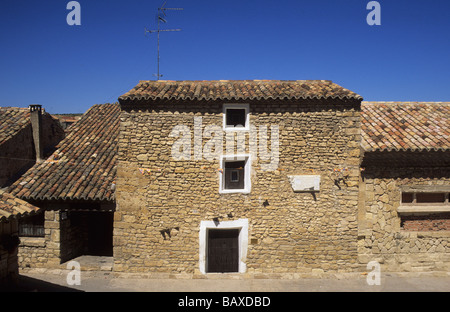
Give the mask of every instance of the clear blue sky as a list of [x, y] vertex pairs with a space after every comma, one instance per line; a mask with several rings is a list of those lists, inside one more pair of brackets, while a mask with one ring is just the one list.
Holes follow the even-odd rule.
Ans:
[[[392, 101], [450, 101], [450, 0], [415, 1], [397, 0], [381, 0], [381, 26], [369, 26], [366, 22], [368, 0], [258, 0], [229, 0], [225, 1], [189, 0], [169, 0], [166, 7], [183, 7], [184, 11], [168, 12], [167, 23], [162, 28], [182, 28], [181, 32], [161, 33], [161, 72], [166, 80], [265, 79], [296, 80], [301, 79], [320, 79], [331, 80], [363, 96], [365, 100]], [[33, 103], [42, 104], [50, 113], [71, 113], [84, 112], [94, 104], [118, 101], [118, 97], [133, 87], [141, 80], [155, 79], [156, 67], [156, 34], [144, 36], [144, 28], [155, 29], [157, 9], [165, 0], [79, 0], [81, 7], [81, 26], [69, 26], [66, 22], [68, 0], [2, 0], [0, 6], [0, 78], [1, 106], [25, 107]]]

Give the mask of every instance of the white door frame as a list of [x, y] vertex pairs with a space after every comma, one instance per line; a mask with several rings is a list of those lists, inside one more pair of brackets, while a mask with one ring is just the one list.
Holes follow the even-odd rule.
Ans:
[[207, 261], [206, 257], [207, 253], [207, 233], [209, 229], [240, 229], [238, 240], [239, 242], [239, 273], [246, 273], [246, 266], [248, 243], [248, 219], [240, 219], [235, 221], [222, 221], [218, 222], [212, 221], [201, 221], [200, 225], [199, 238], [199, 269], [202, 274], [206, 274], [206, 267]]

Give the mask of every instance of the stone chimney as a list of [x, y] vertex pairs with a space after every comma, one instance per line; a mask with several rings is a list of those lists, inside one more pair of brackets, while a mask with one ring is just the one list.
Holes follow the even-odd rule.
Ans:
[[42, 162], [44, 157], [43, 153], [42, 134], [42, 106], [40, 105], [34, 104], [29, 106], [31, 123], [32, 127], [33, 140], [36, 154], [36, 162]]

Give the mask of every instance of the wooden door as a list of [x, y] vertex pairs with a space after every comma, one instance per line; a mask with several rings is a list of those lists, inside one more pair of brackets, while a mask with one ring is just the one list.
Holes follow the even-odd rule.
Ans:
[[239, 229], [210, 229], [208, 232], [208, 242], [207, 265], [207, 271], [211, 273], [214, 272], [220, 273], [229, 272], [239, 272]]

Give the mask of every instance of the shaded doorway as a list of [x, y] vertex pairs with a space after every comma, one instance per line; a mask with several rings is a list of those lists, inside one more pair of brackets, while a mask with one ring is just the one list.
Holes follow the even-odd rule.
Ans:
[[60, 237], [61, 259], [61, 263], [83, 255], [98, 256], [113, 256], [113, 211], [103, 211], [99, 210], [93, 211], [76, 211], [72, 210], [61, 212], [61, 219], [60, 223], [61, 229]]
[[239, 229], [208, 229], [207, 250], [207, 273], [218, 273], [239, 272]]
[[87, 255], [100, 256], [113, 256], [113, 213], [109, 212], [91, 212], [88, 221], [88, 228], [87, 226], [88, 234], [88, 246]]

